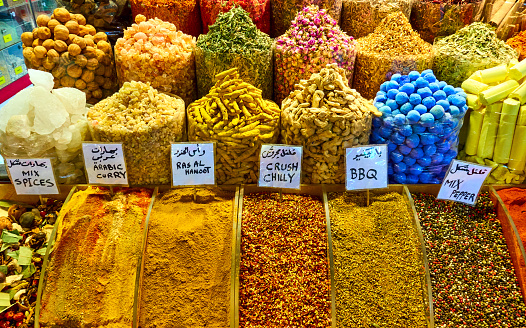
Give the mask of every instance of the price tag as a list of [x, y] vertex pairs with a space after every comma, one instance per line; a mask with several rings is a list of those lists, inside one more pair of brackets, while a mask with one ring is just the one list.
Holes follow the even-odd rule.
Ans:
[[175, 143], [171, 145], [172, 173], [172, 186], [215, 185], [215, 172], [214, 143], [209, 142], [207, 143]]
[[8, 35], [4, 35], [3, 38], [4, 42], [7, 43], [11, 41], [12, 41], [12, 37], [11, 34], [6, 34]]
[[3, 0], [0, 0], [0, 6], [4, 6], [4, 4]]
[[437, 199], [443, 199], [463, 203], [470, 205], [474, 205], [478, 197], [478, 194], [487, 176], [491, 171], [491, 167], [484, 166], [458, 160], [453, 160], [442, 183]]
[[346, 190], [355, 190], [370, 189], [387, 188], [388, 184], [388, 170], [387, 166], [388, 162], [388, 154], [387, 145], [369, 145], [365, 146], [346, 148]]
[[6, 158], [6, 165], [12, 182], [18, 195], [26, 194], [29, 195], [44, 195], [59, 194], [51, 162], [49, 158], [39, 159], [14, 159]]
[[85, 167], [87, 174], [89, 184], [118, 185], [128, 185], [128, 179], [125, 160], [121, 143], [83, 143], [82, 148], [84, 157]]
[[17, 66], [14, 70], [15, 74], [17, 75], [23, 72], [23, 70], [22, 66]]
[[5, 77], [3, 76], [1, 76], [0, 79], [0, 85], [4, 84], [6, 81]]
[[300, 189], [301, 175], [302, 147], [300, 146], [295, 146], [266, 144], [262, 146], [260, 154], [260, 168], [259, 181], [258, 185], [262, 187], [268, 187], [294, 189]]

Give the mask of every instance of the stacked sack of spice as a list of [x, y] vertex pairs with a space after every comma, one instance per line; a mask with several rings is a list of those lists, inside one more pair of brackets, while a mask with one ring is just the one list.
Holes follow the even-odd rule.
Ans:
[[172, 23], [180, 30], [184, 33], [197, 37], [202, 31], [202, 27], [199, 6], [199, 0], [186, 0], [182, 1], [178, 0], [130, 0], [131, 9], [133, 17], [139, 15], [143, 15], [149, 19], [157, 18], [164, 21]]
[[293, 91], [294, 85], [303, 79], [307, 79], [314, 73], [318, 72], [327, 64], [336, 63], [345, 70], [346, 78], [351, 85], [353, 74], [356, 53], [356, 48], [354, 39], [343, 32], [337, 25], [337, 21], [330, 17], [325, 10], [319, 10], [317, 6], [309, 6], [302, 9], [295, 18], [290, 29], [283, 35], [276, 39], [276, 50], [274, 72], [275, 79], [274, 86], [274, 99], [279, 104]]
[[433, 63], [433, 70], [439, 80], [442, 80], [456, 87], [460, 87], [460, 85], [476, 71], [508, 63], [513, 59], [519, 58], [517, 52], [503, 41], [498, 39], [493, 28], [489, 25], [480, 22], [476, 22], [461, 29], [454, 34], [443, 38], [437, 41], [434, 46], [434, 51], [435, 55]]
[[187, 109], [188, 125], [188, 141], [216, 141], [216, 158], [215, 173], [217, 184], [224, 184], [256, 183], [258, 181], [256, 173], [259, 172], [259, 153], [262, 143], [275, 143], [279, 135], [279, 107], [271, 101], [262, 98], [262, 91], [241, 79], [237, 67], [216, 75], [216, 84], [211, 89], [208, 95], [190, 104]]
[[312, 74], [309, 80], [303, 80], [296, 86], [294, 91], [283, 101], [281, 134], [283, 143], [291, 145], [302, 145], [304, 154], [302, 165], [303, 175], [303, 183], [317, 183], [337, 184], [345, 182], [345, 148], [359, 145], [368, 144], [373, 115], [380, 116], [380, 112], [357, 92], [349, 87], [345, 75], [345, 71], [336, 64], [329, 64], [318, 73]]
[[124, 31], [124, 37], [118, 39], [115, 48], [116, 66], [120, 84], [133, 81], [148, 82], [155, 88], [160, 91], [174, 94], [181, 97], [188, 104], [196, 99], [195, 57], [193, 52], [195, 47], [195, 38], [185, 34], [176, 28], [173, 24], [157, 19], [147, 19], [142, 15], [138, 15], [134, 18], [136, 23]]
[[263, 97], [271, 100], [273, 88], [272, 46], [273, 42], [268, 35], [260, 31], [251, 20], [248, 13], [240, 7], [235, 7], [226, 13], [220, 14], [214, 25], [210, 26], [210, 31], [205, 35], [200, 35], [197, 42], [196, 53], [197, 82], [199, 98], [206, 95], [215, 82], [215, 75], [236, 66], [241, 78], [246, 82], [251, 84], [263, 91]]
[[375, 105], [382, 113], [382, 117], [373, 119], [373, 129], [370, 142], [374, 144], [387, 144], [389, 152], [388, 175], [391, 183], [440, 183], [444, 176], [452, 159], [457, 157], [458, 135], [467, 109], [466, 102], [466, 94], [459, 88], [455, 88], [443, 81], [438, 81], [431, 70], [425, 70], [421, 74], [415, 71], [411, 72], [407, 75], [394, 74], [391, 80], [383, 83], [375, 99]]
[[336, 21], [336, 25], [340, 20], [342, 5], [342, 0], [318, 0], [314, 1], [308, 0], [272, 0], [271, 3], [272, 9], [272, 13], [271, 36], [276, 38], [282, 35], [290, 28], [291, 24], [294, 25], [293, 21], [305, 6], [315, 5], [324, 10]]
[[373, 99], [383, 82], [390, 79], [394, 73], [407, 74], [412, 71], [420, 71], [432, 67], [432, 45], [422, 40], [416, 32], [412, 30], [408, 20], [401, 12], [395, 12], [388, 15], [373, 32], [367, 36], [357, 40], [358, 47], [353, 86], [361, 95], [367, 99]]
[[221, 13], [227, 12], [236, 6], [239, 6], [249, 13], [251, 19], [257, 27], [258, 29], [267, 34], [270, 34], [270, 0], [255, 0], [251, 1], [239, 0], [200, 0], [200, 7], [203, 26], [203, 33], [207, 33], [210, 25], [215, 24], [216, 20]]
[[401, 11], [409, 20], [413, 3], [413, 0], [343, 0], [343, 5], [340, 24], [343, 31], [355, 38], [365, 37], [375, 29], [387, 15], [393, 12]]
[[411, 24], [415, 30], [419, 33], [424, 40], [428, 42], [433, 43], [436, 37], [451, 35], [465, 26], [473, 22], [476, 14], [481, 4], [482, 0], [415, 0], [413, 6], [411, 14]]
[[468, 104], [471, 109], [466, 141], [461, 157], [469, 161], [492, 167], [493, 169], [486, 181], [487, 183], [512, 184], [524, 183], [526, 176], [526, 83], [524, 79], [526, 75], [526, 59], [518, 63], [514, 60], [508, 65], [503, 64], [489, 69], [478, 71], [461, 84], [467, 94]]
[[81, 14], [70, 14], [65, 8], [56, 8], [50, 18], [44, 14], [37, 17], [37, 27], [31, 32], [24, 32], [21, 36], [24, 47], [23, 53], [27, 67], [53, 73], [56, 88], [63, 87], [74, 87], [84, 92], [88, 103], [94, 104], [100, 100], [111, 95], [117, 87], [112, 49], [105, 33], [96, 31], [95, 27], [86, 23], [86, 19]]

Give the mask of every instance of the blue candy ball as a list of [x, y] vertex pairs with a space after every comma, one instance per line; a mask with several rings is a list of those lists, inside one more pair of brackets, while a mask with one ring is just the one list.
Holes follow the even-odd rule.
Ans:
[[409, 103], [415, 106], [421, 103], [422, 99], [420, 95], [414, 93], [409, 96]]
[[395, 97], [396, 102], [400, 105], [404, 104], [404, 103], [408, 102], [409, 98], [409, 96], [404, 92], [398, 92]]
[[377, 94], [376, 99], [375, 97], [375, 102], [382, 102], [386, 103], [385, 102], [388, 98], [387, 99], [387, 94], [385, 92], [380, 91], [377, 93], [381, 93], [382, 94]]
[[380, 108], [386, 105], [385, 104], [384, 102], [375, 102], [374, 105], [378, 110]]
[[392, 110], [390, 106], [381, 106], [383, 107], [379, 108], [379, 111], [383, 113], [383, 116], [386, 116], [391, 115]]
[[447, 97], [444, 91], [440, 90], [437, 91], [433, 93], [433, 97], [434, 97], [436, 101], [443, 99], [446, 99]]
[[380, 87], [380, 91], [385, 92], [387, 92], [388, 88], [387, 90], [388, 84], [389, 82], [387, 81], [383, 83], [382, 83]]
[[465, 105], [466, 105], [466, 101], [465, 97], [463, 97], [457, 94], [452, 97], [450, 102], [451, 104], [460, 108]]
[[382, 137], [377, 133], [372, 133], [370, 139], [371, 143], [376, 144], [384, 144], [386, 141], [386, 139]]
[[420, 120], [423, 126], [424, 126], [428, 127], [433, 125], [434, 123], [434, 118], [433, 114], [429, 113], [424, 113], [426, 114], [422, 114]]
[[448, 111], [450, 109], [450, 105], [449, 101], [445, 100], [440, 100], [436, 102], [436, 105], [442, 106], [442, 108], [446, 111]]
[[431, 156], [431, 164], [436, 165], [440, 164], [442, 162], [443, 158], [443, 154], [441, 153], [436, 153]]
[[390, 162], [388, 162], [388, 175], [392, 175], [394, 174], [393, 169], [393, 164]]
[[424, 98], [429, 97], [433, 94], [429, 88], [430, 87], [425, 87], [417, 90], [417, 94], [421, 96], [422, 99], [426, 99]]
[[424, 153], [422, 149], [420, 148], [413, 148], [410, 153], [409, 156], [415, 159], [417, 159], [417, 161], [424, 156]]
[[445, 95], [449, 95], [448, 96], [456, 93], [455, 89], [454, 87], [450, 85], [445, 85], [447, 86], [444, 86], [442, 90], [447, 94]]
[[422, 105], [424, 105], [425, 106], [427, 110], [431, 109], [432, 107], [436, 105], [436, 103], [435, 99], [431, 96], [429, 97], [427, 97], [422, 100]]
[[403, 114], [407, 115], [407, 113], [413, 109], [413, 106], [409, 103], [404, 103], [400, 108], [400, 112]]
[[399, 83], [395, 81], [392, 80], [390, 81], [389, 82], [387, 90], [396, 89], [400, 88], [399, 87]]
[[421, 75], [422, 77], [430, 73], [433, 74], [433, 73], [432, 69], [427, 69], [423, 71], [422, 71]]
[[433, 83], [437, 81], [437, 80], [433, 73], [432, 72], [430, 73], [426, 73], [428, 74], [424, 75], [424, 79], [430, 83]]
[[403, 114], [398, 114], [394, 116], [394, 123], [397, 125], [402, 125], [404, 124], [406, 120], [406, 116]]
[[398, 145], [402, 144], [404, 142], [405, 138], [405, 137], [398, 132], [395, 132], [391, 134], [390, 139], [392, 142]]
[[433, 144], [423, 145], [423, 150], [425, 155], [430, 157], [432, 155], [436, 153], [437, 149], [437, 147]]
[[432, 182], [433, 178], [432, 174], [429, 172], [423, 172], [423, 173], [419, 175], [419, 181], [424, 184], [428, 184]]
[[409, 184], [417, 184], [419, 180], [419, 177], [415, 175], [410, 174], [406, 176], [406, 183]]
[[424, 170], [422, 166], [418, 164], [414, 164], [414, 165], [408, 168], [408, 173], [412, 175], [417, 176], [421, 174]]
[[423, 77], [419, 77], [416, 81], [416, 87], [419, 88], [424, 88], [429, 86], [429, 82], [424, 78]]
[[383, 138], [388, 138], [390, 137], [392, 132], [392, 128], [384, 127], [380, 127], [378, 130], [378, 134]]
[[406, 117], [409, 123], [412, 124], [417, 123], [420, 119], [420, 113], [416, 110], [412, 110], [408, 112]]
[[388, 152], [390, 152], [394, 151], [397, 147], [397, 145], [392, 143], [388, 143], [387, 146], [388, 144]]
[[389, 99], [386, 101], [386, 105], [390, 107], [393, 111], [394, 110], [398, 109], [398, 105], [395, 100], [391, 99]]
[[398, 163], [402, 161], [404, 157], [401, 153], [396, 150], [395, 150], [390, 153], [390, 158], [393, 163]]
[[401, 162], [397, 163], [396, 162], [393, 166], [393, 171], [396, 173], [402, 173], [406, 171], [407, 169], [407, 165], [405, 163]]
[[414, 92], [415, 88], [415, 86], [414, 85], [410, 83], [407, 83], [401, 86], [399, 90], [401, 92], [405, 92], [406, 94], [410, 95]]
[[[451, 121], [453, 118], [451, 113], [446, 112], [442, 118], [440, 120], [441, 124], [445, 125], [449, 125], [453, 123]], [[451, 111], [453, 107], [456, 107], [451, 105], [450, 110]]]
[[401, 114], [400, 110], [396, 109], [398, 110], [393, 110], [391, 114], [393, 117], [399, 114]]
[[444, 115], [445, 111], [443, 107], [439, 105], [436, 105], [431, 108], [430, 112], [434, 117], [435, 120], [438, 120]]
[[405, 145], [399, 145], [397, 148], [400, 153], [404, 155], [408, 155], [411, 151], [413, 149]]
[[439, 81], [438, 84], [440, 88], [441, 89], [445, 89], [443, 88], [447, 86], [447, 83], [444, 81]]
[[411, 81], [409, 77], [405, 75], [402, 75], [402, 76], [399, 82], [400, 85], [403, 85], [408, 83], [411, 84]]
[[420, 77], [420, 73], [416, 71], [411, 71], [410, 73], [409, 71], [408, 77], [409, 77], [411, 81], [415, 81], [416, 80]]
[[413, 133], [417, 134], [421, 134], [421, 133], [425, 132], [426, 128], [423, 126], [419, 124], [417, 125], [413, 125], [412, 127]]
[[426, 167], [430, 165], [431, 163], [431, 158], [426, 156], [422, 156], [424, 157], [418, 159], [417, 162], [420, 165], [424, 167]]
[[420, 141], [422, 145], [430, 145], [435, 143], [436, 142], [436, 138], [434, 134], [428, 133], [422, 133], [420, 136]]
[[394, 81], [399, 82], [401, 77], [401, 74], [396, 73], [392, 75], [391, 80], [392, 81]]
[[428, 131], [433, 134], [438, 135], [439, 135], [443, 134], [444, 128], [442, 124], [435, 124], [435, 125], [428, 128]]
[[395, 182], [399, 184], [403, 184], [406, 183], [406, 175], [403, 173], [395, 173], [393, 176]]
[[451, 143], [447, 141], [443, 141], [437, 145], [437, 149], [438, 153], [447, 153], [451, 148]]
[[375, 128], [379, 128], [382, 124], [382, 120], [378, 117], [374, 117], [372, 120], [372, 127]]
[[405, 142], [406, 145], [411, 148], [417, 148], [420, 142], [420, 137], [416, 134], [411, 134], [410, 136], [406, 137]]
[[416, 163], [416, 159], [413, 158], [409, 156], [406, 156], [403, 160], [403, 161], [406, 165], [411, 166], [415, 164]]
[[389, 116], [385, 118], [384, 118], [383, 122], [383, 126], [388, 128], [392, 128], [394, 125], [394, 118], [390, 116]]
[[414, 106], [414, 110], [416, 110], [420, 115], [426, 113], [427, 111], [427, 107], [422, 104], [421, 104]]
[[398, 89], [390, 89], [387, 93], [387, 97], [390, 99], [395, 99], [396, 95], [400, 92], [399, 91]]
[[[413, 132], [411, 125], [407, 124], [406, 124], [399, 128], [399, 133], [405, 137], [406, 137], [412, 134]], [[406, 117], [407, 119], [407, 116]]]
[[439, 83], [430, 83], [429, 86], [429, 88], [433, 93], [439, 90], [440, 90], [440, 88], [438, 84]]

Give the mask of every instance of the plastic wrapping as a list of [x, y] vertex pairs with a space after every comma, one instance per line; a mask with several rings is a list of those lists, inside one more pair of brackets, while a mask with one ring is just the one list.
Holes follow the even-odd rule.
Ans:
[[296, 17], [291, 28], [282, 36], [276, 39], [276, 44], [274, 64], [274, 99], [279, 104], [286, 98], [300, 80], [309, 78], [311, 74], [319, 72], [327, 64], [335, 63], [345, 70], [348, 83], [352, 84], [356, 54], [356, 43], [353, 38], [342, 32], [335, 21], [323, 10], [319, 10], [314, 5], [304, 8]]
[[[35, 86], [24, 89], [15, 95], [0, 111], [0, 153], [5, 158], [50, 158], [54, 169], [56, 179], [59, 184], [85, 183], [84, 164], [82, 153], [82, 142], [90, 139], [86, 115], [87, 110], [83, 93], [71, 88], [65, 88], [51, 91], [53, 84], [52, 74], [29, 70], [31, 81]], [[38, 75], [45, 76], [42, 80]]]
[[[198, 39], [195, 54], [197, 77], [198, 98], [206, 95], [215, 82], [215, 75], [236, 66], [242, 80], [262, 90], [262, 96], [266, 99], [272, 99], [273, 87], [273, 42], [271, 38], [257, 29], [255, 25], [251, 22], [247, 12], [239, 8], [235, 8], [227, 13], [220, 15], [215, 24], [210, 29], [207, 35], [201, 35]], [[238, 21], [237, 30], [233, 30], [231, 25], [234, 20]]]
[[441, 36], [448, 36], [467, 25], [471, 24], [479, 6], [482, 0], [473, 0], [463, 1], [459, 4], [447, 2], [443, 3], [427, 0], [415, 0], [413, 6], [410, 20], [413, 27], [421, 36], [427, 42], [433, 43], [435, 38]]
[[302, 183], [311, 184], [340, 184], [345, 182], [345, 148], [360, 145], [368, 144], [373, 113], [381, 114], [354, 90], [350, 89], [346, 81], [345, 72], [335, 64], [331, 64], [311, 76], [309, 80], [300, 82], [292, 93], [283, 101], [281, 134], [282, 140], [285, 144], [303, 146], [302, 174], [303, 178]]
[[343, 5], [340, 25], [343, 31], [355, 38], [361, 38], [373, 32], [375, 28], [388, 14], [397, 11], [401, 11], [409, 20], [413, 3], [414, 0], [343, 0]]
[[92, 25], [100, 31], [120, 32], [132, 23], [131, 16], [128, 7], [128, 0], [56, 0], [57, 7], [64, 7], [73, 14], [81, 14], [85, 17], [88, 24]]
[[71, 15], [65, 8], [59, 8], [54, 10], [54, 20], [42, 14], [36, 19], [39, 26], [31, 32], [22, 33], [22, 41], [24, 45], [23, 53], [27, 67], [53, 73], [56, 88], [65, 87], [74, 87], [84, 92], [88, 103], [94, 104], [114, 93], [117, 89], [117, 85], [112, 48], [104, 32], [97, 32], [93, 25], [85, 24], [85, 19], [81, 14]]
[[121, 87], [124, 82], [139, 81], [148, 82], [156, 89], [162, 92], [171, 93], [179, 96], [188, 104], [196, 99], [196, 79], [194, 50], [195, 46], [195, 38], [182, 33], [172, 24], [156, 19], [145, 20], [144, 16], [136, 16], [135, 20], [136, 24], [125, 31], [123, 38], [118, 39], [115, 48], [115, 59], [118, 78]]
[[262, 144], [271, 144], [277, 142], [279, 134], [279, 123], [280, 111], [278, 106], [274, 103], [261, 97], [261, 90], [241, 80], [237, 68], [234, 68], [216, 75], [216, 82], [208, 95], [189, 105], [187, 109], [188, 125], [188, 141], [216, 141], [216, 158], [215, 175], [217, 184], [230, 184], [257, 183], [259, 168], [259, 154]]
[[322, 9], [326, 10], [329, 15], [338, 23], [340, 19], [342, 7], [342, 0], [272, 0], [271, 3], [272, 9], [272, 13], [271, 36], [275, 38], [284, 34], [290, 27], [292, 22], [304, 6], [315, 5]]
[[252, 0], [248, 1], [238, 0], [200, 0], [200, 8], [203, 25], [203, 33], [205, 34], [208, 32], [209, 26], [214, 24], [219, 14], [227, 12], [234, 6], [239, 6], [249, 13], [252, 20], [259, 30], [267, 34], [270, 34], [270, 20], [271, 16], [270, 5], [270, 0]]
[[476, 71], [497, 66], [501, 64], [506, 64], [512, 60], [518, 58], [518, 53], [503, 41], [498, 39], [495, 33], [491, 27], [483, 23], [476, 22], [459, 30], [455, 34], [436, 40], [433, 49], [434, 54], [433, 65], [433, 70], [436, 74], [437, 78], [446, 82], [456, 87], [460, 87], [461, 83], [472, 75]]
[[170, 153], [171, 143], [186, 141], [186, 122], [184, 101], [179, 96], [162, 94], [146, 84], [134, 81], [125, 83], [118, 93], [96, 104], [88, 113], [89, 126], [94, 140], [104, 142], [117, 142], [122, 143], [125, 156], [129, 185], [137, 185], [171, 184], [171, 158]]
[[197, 37], [202, 33], [202, 25], [199, 7], [199, 0], [130, 0], [132, 15], [134, 17], [140, 14], [144, 15], [149, 19], [157, 18], [174, 24], [176, 27], [184, 33]]
[[452, 159], [457, 158], [458, 135], [463, 123], [463, 118], [467, 110], [465, 93], [460, 89], [456, 89], [442, 81], [437, 81], [431, 70], [426, 70], [421, 73], [415, 72], [402, 76], [396, 74], [388, 81], [382, 84], [380, 91], [375, 99], [375, 106], [383, 113], [382, 117], [373, 119], [373, 129], [370, 141], [374, 144], [387, 144], [389, 152], [388, 174], [390, 183], [440, 183], [446, 173]]

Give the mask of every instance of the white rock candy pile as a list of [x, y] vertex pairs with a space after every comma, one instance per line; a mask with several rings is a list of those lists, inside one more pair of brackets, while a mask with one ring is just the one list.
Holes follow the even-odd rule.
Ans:
[[62, 88], [53, 90], [53, 77], [51, 73], [37, 70], [29, 69], [29, 75], [34, 87], [29, 87], [17, 93], [0, 111], [0, 134], [1, 154], [5, 157], [51, 158], [55, 169], [55, 174], [60, 184], [81, 183], [85, 181], [81, 148], [83, 140], [89, 140], [89, 133], [87, 121], [86, 95], [81, 91], [74, 88]]

